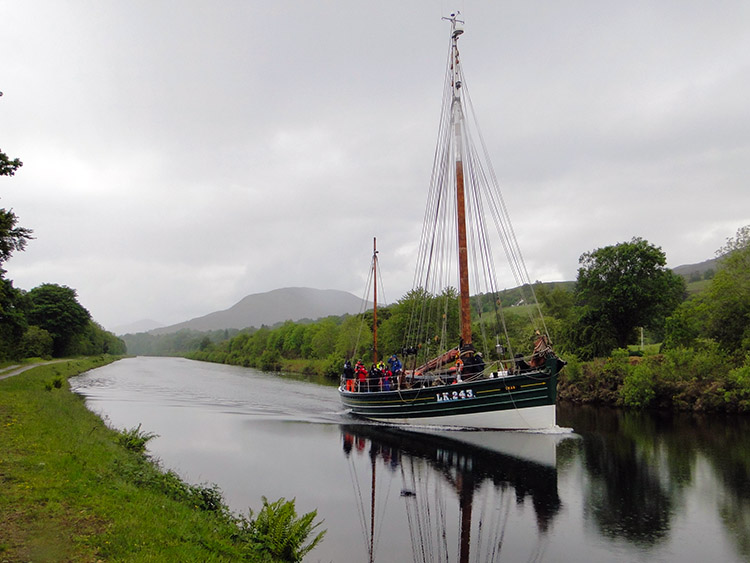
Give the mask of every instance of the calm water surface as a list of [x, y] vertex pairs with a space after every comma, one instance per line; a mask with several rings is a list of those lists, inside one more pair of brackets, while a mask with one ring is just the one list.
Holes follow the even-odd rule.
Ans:
[[75, 390], [115, 429], [136, 427], [159, 435], [149, 443], [150, 454], [194, 484], [218, 484], [231, 508], [240, 514], [261, 507], [261, 496], [295, 498], [299, 514], [316, 509], [328, 532], [322, 544], [307, 556], [306, 562], [497, 561], [699, 561], [726, 562], [750, 560], [750, 422], [743, 418], [643, 415], [600, 409], [558, 406], [560, 432], [545, 434], [501, 432], [406, 432], [380, 425], [364, 424], [343, 412], [335, 388], [249, 369], [170, 358], [132, 358], [97, 369], [70, 380]]

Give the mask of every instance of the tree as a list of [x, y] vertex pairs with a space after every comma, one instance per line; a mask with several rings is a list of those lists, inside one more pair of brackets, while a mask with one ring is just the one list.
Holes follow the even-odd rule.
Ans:
[[24, 295], [21, 291], [13, 287], [12, 281], [3, 278], [4, 271], [0, 267], [0, 359], [19, 358], [19, 345], [27, 326], [23, 308]]
[[14, 251], [23, 251], [28, 241], [33, 238], [31, 235], [33, 231], [23, 227], [17, 227], [17, 217], [12, 210], [0, 209], [0, 265], [9, 259]]
[[[0, 209], [0, 265], [8, 259], [14, 250], [22, 251], [31, 236], [32, 230], [21, 227], [17, 227], [17, 216], [10, 210]], [[0, 150], [0, 176], [13, 176], [18, 168], [22, 167], [22, 162], [18, 159], [11, 160], [5, 153]], [[0, 272], [0, 275], [5, 272]]]
[[53, 342], [52, 338], [47, 331], [35, 326], [30, 326], [24, 334], [19, 347], [21, 355], [26, 358], [37, 357], [45, 358], [52, 356], [53, 346]]
[[589, 336], [595, 339], [599, 337], [598, 333], [619, 347], [626, 347], [638, 326], [662, 331], [666, 318], [685, 297], [685, 281], [666, 267], [666, 257], [662, 250], [639, 237], [635, 237], [631, 241], [609, 246], [585, 253], [581, 256], [575, 292], [576, 304], [583, 308], [578, 320], [579, 329], [597, 328], [596, 334], [589, 332]]
[[727, 238], [726, 243], [719, 249], [716, 252], [717, 257], [722, 258], [727, 256], [733, 252], [743, 250], [750, 246], [750, 225], [747, 225], [738, 229], [734, 237]]
[[13, 176], [18, 168], [19, 168], [24, 164], [17, 158], [12, 160], [0, 149], [0, 176]]
[[47, 283], [39, 286], [28, 292], [27, 296], [29, 301], [27, 319], [30, 325], [34, 325], [47, 331], [53, 339], [53, 355], [57, 357], [64, 355], [73, 338], [84, 331], [91, 317], [89, 312], [78, 303], [76, 291], [68, 287]]
[[[11, 280], [4, 279], [5, 271], [1, 265], [12, 256], [13, 251], [22, 251], [25, 247], [28, 240], [32, 238], [32, 230], [17, 226], [17, 218], [12, 210], [7, 210], [3, 208], [0, 212], [0, 359], [15, 357], [19, 355], [18, 346], [27, 325], [20, 305], [22, 298], [22, 292], [14, 288]], [[22, 164], [19, 159], [12, 160], [0, 150], [0, 176], [12, 176]]]
[[735, 237], [729, 238], [724, 246], [717, 250], [718, 262], [718, 271], [710, 270], [710, 283], [707, 289], [681, 304], [667, 320], [664, 344], [665, 348], [687, 347], [694, 346], [699, 338], [709, 338], [718, 343], [725, 352], [735, 355], [736, 359], [740, 360], [750, 348], [750, 225], [739, 229]]
[[750, 226], [745, 226], [737, 231], [736, 237], [728, 239], [727, 243], [718, 252], [722, 257], [719, 263], [719, 268], [708, 289], [707, 299], [710, 305], [708, 309], [709, 319], [708, 329], [709, 335], [728, 351], [746, 350], [750, 349]]

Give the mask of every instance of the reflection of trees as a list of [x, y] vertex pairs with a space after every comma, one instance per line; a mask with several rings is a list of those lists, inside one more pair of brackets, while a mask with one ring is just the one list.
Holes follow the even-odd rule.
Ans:
[[668, 530], [671, 499], [662, 488], [651, 467], [640, 459], [635, 443], [619, 435], [614, 436], [584, 437], [584, 452], [586, 464], [591, 480], [587, 501], [588, 507], [603, 533], [609, 536], [622, 536], [637, 543], [651, 544], [662, 538]]
[[695, 444], [705, 455], [727, 493], [717, 498], [719, 514], [729, 536], [734, 542], [739, 553], [750, 561], [750, 421], [745, 417], [709, 417], [693, 415], [690, 419], [692, 423], [690, 427]]
[[[621, 537], [640, 545], [651, 545], [664, 538], [669, 528], [672, 498], [664, 488], [659, 478], [658, 467], [649, 462], [649, 458], [631, 435], [623, 431], [623, 414], [617, 411], [577, 407], [573, 420], [567, 420], [564, 424], [571, 424], [583, 438], [583, 457], [590, 481], [586, 494], [586, 509], [594, 519], [603, 535], [610, 537]], [[583, 429], [596, 429], [595, 433]]]
[[706, 416], [692, 413], [649, 413], [627, 412], [560, 404], [558, 418], [560, 426], [572, 426], [583, 438], [583, 457], [590, 480], [586, 501], [588, 510], [604, 535], [624, 538], [640, 545], [650, 545], [665, 537], [670, 525], [670, 519], [682, 504], [685, 491], [694, 485], [696, 467], [701, 459], [709, 464], [723, 493], [716, 497], [716, 509], [727, 532], [743, 557], [750, 559], [750, 419], [743, 417]]

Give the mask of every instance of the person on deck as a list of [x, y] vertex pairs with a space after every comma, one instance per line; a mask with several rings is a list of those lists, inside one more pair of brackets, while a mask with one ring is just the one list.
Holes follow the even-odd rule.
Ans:
[[392, 373], [390, 369], [386, 367], [383, 372], [383, 376], [381, 385], [381, 389], [388, 392], [391, 388], [391, 383]]
[[358, 360], [355, 368], [355, 372], [357, 379], [357, 391], [364, 391], [367, 380], [367, 371], [363, 364], [361, 360]]
[[400, 361], [394, 353], [388, 360], [388, 363], [390, 367], [392, 374], [396, 376], [400, 375], [402, 369], [402, 365]]
[[345, 389], [350, 392], [354, 392], [355, 388], [355, 372], [349, 360], [345, 360], [343, 373], [345, 381]]
[[380, 390], [380, 388], [382, 373], [380, 369], [373, 363], [371, 366], [368, 379], [368, 391], [376, 391]]

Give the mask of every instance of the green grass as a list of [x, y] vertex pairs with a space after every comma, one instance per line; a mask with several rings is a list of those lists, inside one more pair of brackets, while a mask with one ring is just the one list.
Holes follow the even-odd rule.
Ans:
[[654, 355], [659, 353], [661, 348], [661, 343], [652, 343], [650, 344], [644, 344], [643, 348], [641, 348], [640, 344], [633, 344], [629, 345], [627, 349], [630, 355], [638, 355], [647, 356]]
[[258, 559], [249, 541], [248, 522], [230, 515], [216, 486], [192, 486], [184, 483], [172, 472], [164, 472], [135, 448], [124, 447], [122, 443], [148, 437], [138, 429], [119, 433], [106, 427], [102, 420], [85, 408], [83, 399], [69, 391], [68, 377], [113, 361], [113, 357], [98, 357], [45, 365], [0, 381], [0, 561], [226, 561]]
[[710, 285], [712, 280], [699, 280], [701, 281], [689, 282], [687, 283], [686, 288], [688, 295], [694, 295], [702, 292], [706, 290]]

